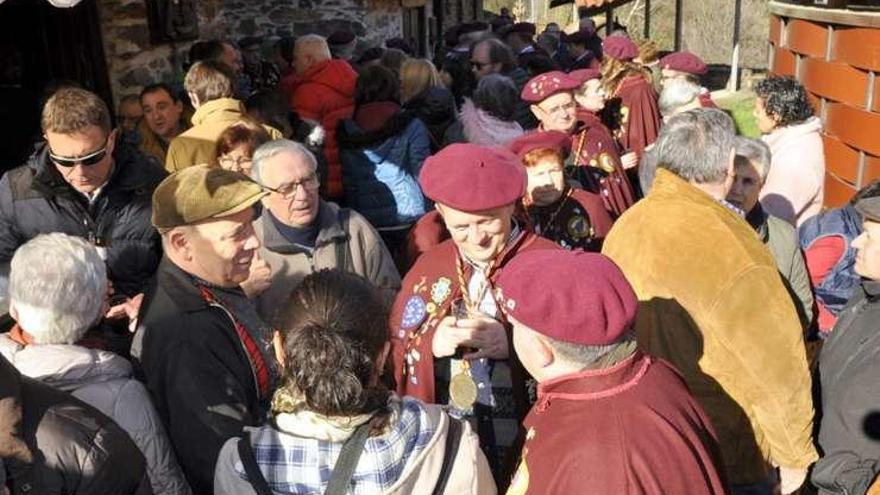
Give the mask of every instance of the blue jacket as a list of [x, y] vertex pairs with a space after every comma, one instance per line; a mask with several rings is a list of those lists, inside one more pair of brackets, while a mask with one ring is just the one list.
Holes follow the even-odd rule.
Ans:
[[387, 120], [382, 127], [374, 131], [365, 131], [353, 120], [341, 121], [337, 133], [337, 140], [340, 150], [345, 198], [347, 205], [361, 214], [376, 228], [411, 224], [427, 212], [425, 199], [418, 182], [418, 176], [424, 161], [431, 153], [430, 137], [426, 126], [410, 112], [401, 112]]

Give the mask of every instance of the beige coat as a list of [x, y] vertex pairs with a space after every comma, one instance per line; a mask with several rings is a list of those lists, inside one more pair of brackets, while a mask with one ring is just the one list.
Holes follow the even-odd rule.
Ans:
[[293, 289], [310, 273], [327, 268], [339, 268], [363, 276], [381, 290], [389, 305], [400, 288], [401, 280], [392, 258], [379, 235], [365, 219], [355, 211], [341, 208], [334, 203], [322, 201], [318, 214], [319, 230], [314, 251], [293, 245], [282, 236], [275, 227], [268, 211], [264, 210], [262, 217], [254, 225], [263, 245], [260, 250], [260, 256], [271, 266], [272, 278], [270, 287], [256, 298], [256, 305], [259, 313], [267, 323], [277, 326], [280, 322], [276, 316], [277, 308], [283, 306]]
[[790, 468], [805, 468], [818, 458], [811, 439], [814, 411], [802, 329], [792, 300], [783, 285], [772, 255], [745, 221], [705, 193], [664, 169], [659, 169], [649, 195], [620, 217], [605, 240], [603, 251], [620, 266], [641, 300], [636, 325], [638, 343], [648, 352], [672, 362], [681, 371], [691, 391], [705, 409], [715, 427], [731, 484], [746, 484], [760, 482], [768, 476], [766, 462]]
[[[224, 130], [244, 117], [244, 107], [240, 101], [232, 98], [221, 98], [206, 103], [198, 108], [192, 116], [192, 127], [172, 140], [169, 146], [165, 162], [165, 168], [171, 173], [190, 166], [210, 163], [215, 153], [216, 141]], [[282, 137], [279, 131], [269, 126], [264, 126], [272, 139], [278, 139]]]

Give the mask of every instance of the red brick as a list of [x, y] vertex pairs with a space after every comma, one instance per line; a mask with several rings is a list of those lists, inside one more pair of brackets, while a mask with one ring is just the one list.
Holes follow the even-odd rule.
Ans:
[[862, 187], [873, 181], [880, 179], [880, 157], [870, 155], [866, 155], [865, 167], [862, 178]]
[[859, 152], [841, 141], [835, 137], [825, 134], [823, 136], [826, 170], [831, 173], [852, 183], [856, 183], [858, 178], [858, 172]]
[[787, 26], [787, 42], [786, 47], [793, 51], [801, 54], [824, 58], [826, 50], [828, 33], [827, 26], [799, 19], [792, 19]]
[[873, 155], [880, 155], [880, 139], [877, 139], [877, 134], [880, 127], [880, 114], [854, 108], [841, 103], [829, 103], [827, 109], [825, 128], [827, 133], [835, 136], [845, 143], [854, 148], [865, 151]]
[[826, 174], [824, 194], [824, 202], [826, 207], [840, 207], [847, 203], [851, 198], [855, 194], [856, 190], [854, 186], [837, 178], [832, 174]]
[[869, 70], [880, 71], [880, 30], [864, 28], [840, 28], [834, 30], [831, 59]]
[[779, 17], [775, 16], [771, 16], [770, 20], [770, 24], [769, 41], [777, 46], [781, 45], [782, 31], [783, 25]]
[[800, 69], [800, 79], [803, 85], [810, 91], [826, 98], [840, 102], [844, 102], [856, 107], [863, 107], [865, 102], [866, 89], [868, 81], [868, 74], [861, 70], [842, 63], [828, 62], [815, 58], [802, 58]]
[[773, 73], [776, 75], [783, 75], [794, 76], [796, 67], [796, 59], [793, 53], [783, 48], [775, 47], [774, 50], [774, 54]]

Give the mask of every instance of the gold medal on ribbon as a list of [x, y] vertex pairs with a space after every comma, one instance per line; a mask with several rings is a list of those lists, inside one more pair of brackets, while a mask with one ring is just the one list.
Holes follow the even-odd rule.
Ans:
[[460, 373], [456, 374], [451, 380], [449, 388], [450, 401], [458, 410], [467, 411], [471, 409], [476, 401], [478, 393], [477, 386], [468, 370], [465, 370]]

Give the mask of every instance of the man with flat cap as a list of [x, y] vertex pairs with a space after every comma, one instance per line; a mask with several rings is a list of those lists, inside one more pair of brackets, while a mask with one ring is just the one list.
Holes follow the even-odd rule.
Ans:
[[[636, 295], [618, 267], [606, 257], [594, 253], [535, 251], [518, 256], [497, 279], [498, 299], [513, 328], [513, 345], [522, 364], [538, 382], [538, 400], [523, 423], [527, 431], [520, 464], [507, 495], [573, 493], [662, 495], [669, 494], [727, 494], [717, 440], [707, 416], [692, 396], [680, 375], [667, 363], [638, 350], [632, 331], [638, 305]], [[572, 277], [573, 273], [590, 274], [586, 277]]]
[[557, 131], [565, 133], [570, 136], [573, 153], [567, 162], [569, 176], [581, 183], [584, 189], [600, 195], [613, 218], [618, 217], [635, 202], [635, 196], [621, 161], [616, 142], [596, 133], [601, 133], [600, 122], [589, 121], [582, 124], [578, 118], [578, 105], [573, 92], [581, 87], [581, 82], [567, 74], [557, 71], [552, 71], [532, 78], [521, 91], [521, 99], [529, 104], [532, 112], [540, 122], [538, 129], [542, 131]]
[[708, 71], [708, 67], [700, 57], [688, 51], [681, 51], [668, 54], [660, 59], [661, 79], [661, 85], [664, 89], [671, 84], [685, 84], [699, 88], [699, 103], [702, 108], [718, 108], [707, 89], [701, 85], [701, 79]]
[[260, 245], [253, 226], [256, 205], [267, 193], [242, 174], [218, 168], [193, 166], [171, 175], [158, 186], [153, 195], [152, 223], [161, 234], [164, 256], [147, 290], [131, 352], [168, 432], [183, 471], [195, 494], [212, 494], [214, 466], [221, 447], [229, 438], [240, 435], [243, 427], [260, 424], [265, 418], [276, 377], [271, 351], [272, 332], [262, 321], [238, 284], [248, 279], [251, 262]]
[[511, 448], [518, 433], [518, 424], [529, 406], [524, 373], [511, 351], [509, 330], [494, 298], [493, 283], [509, 261], [525, 250], [558, 249], [556, 245], [527, 231], [513, 220], [515, 205], [525, 193], [526, 176], [515, 155], [504, 149], [483, 147], [469, 144], [452, 144], [426, 160], [419, 180], [426, 196], [433, 200], [451, 238], [422, 254], [405, 278], [392, 310], [390, 321], [393, 361], [398, 392], [402, 395], [411, 395], [430, 403], [449, 404], [452, 414], [474, 421], [483, 447], [497, 480], [504, 486], [504, 455], [517, 453]]
[[875, 195], [861, 198], [854, 203], [855, 210], [861, 215], [863, 230], [851, 243], [856, 252], [854, 271], [863, 279], [839, 315], [833, 331], [824, 343], [819, 360], [819, 374], [821, 381], [822, 418], [817, 442], [823, 454], [812, 470], [811, 481], [821, 495], [874, 493], [880, 486], [880, 443], [878, 439], [878, 397], [880, 393], [880, 335], [877, 328], [880, 317], [880, 197]]

